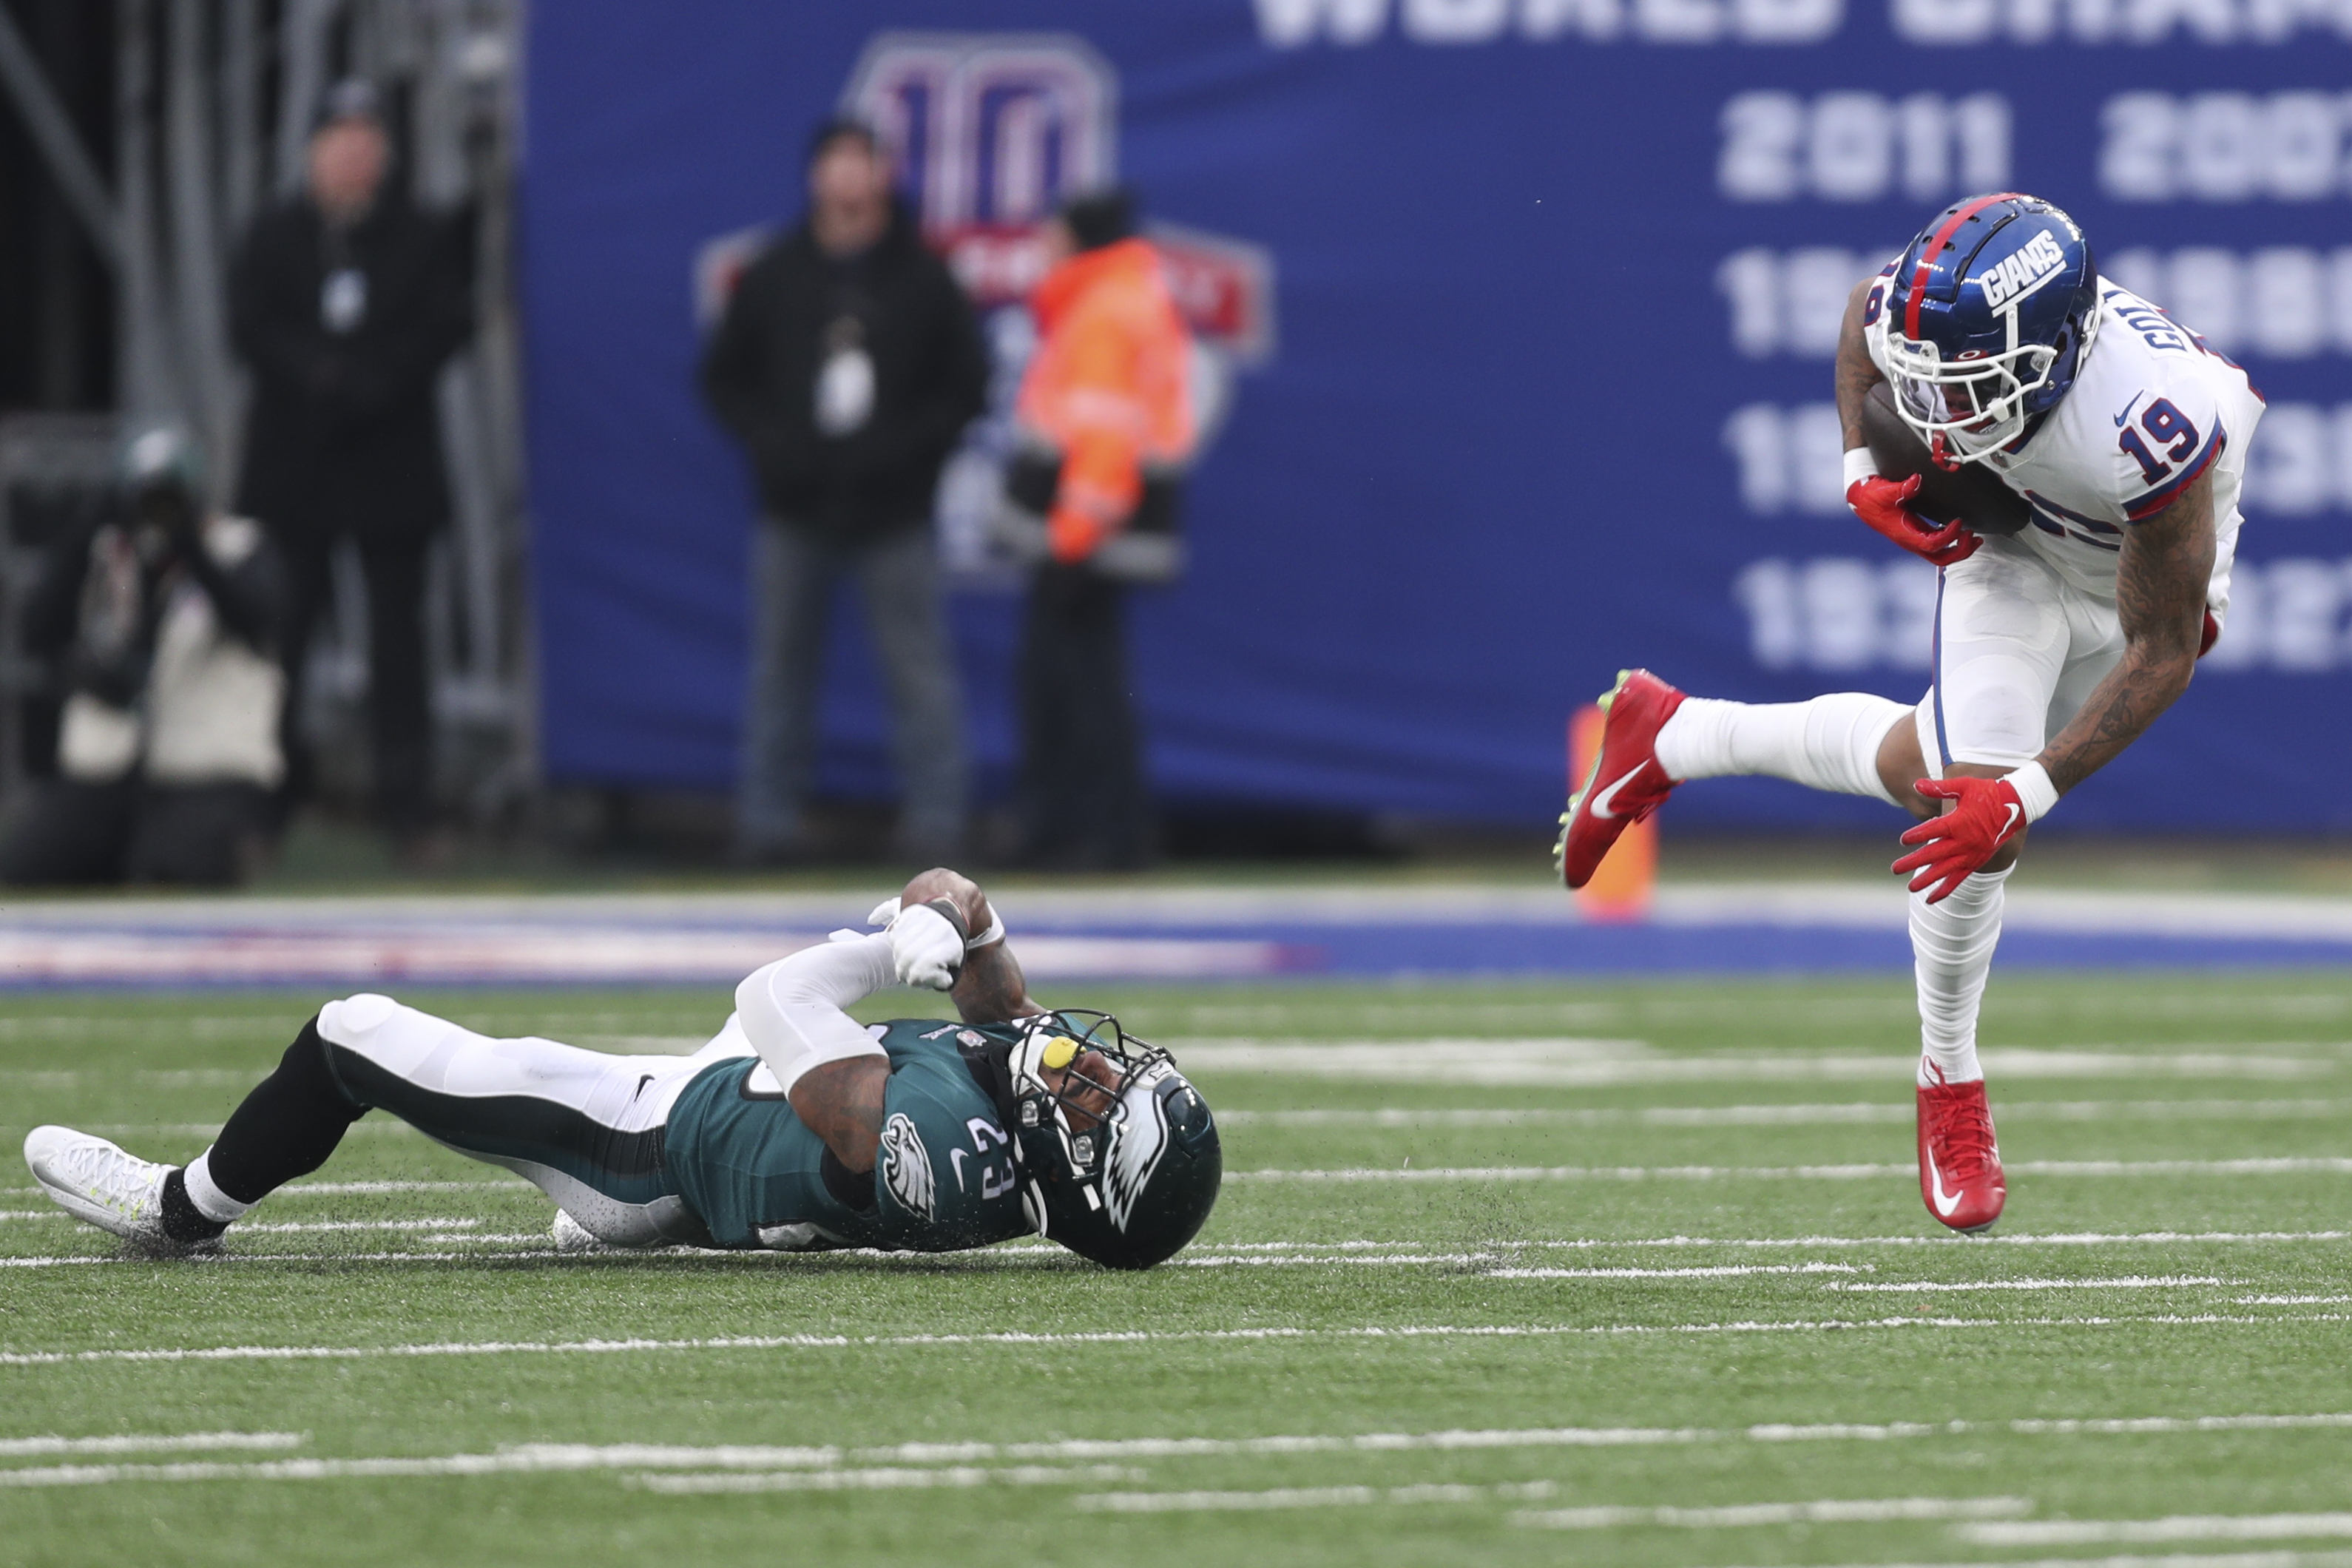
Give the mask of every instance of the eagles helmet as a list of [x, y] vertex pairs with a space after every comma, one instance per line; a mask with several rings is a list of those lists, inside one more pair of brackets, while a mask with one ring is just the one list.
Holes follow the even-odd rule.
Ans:
[[1880, 318], [1885, 370], [1896, 409], [1945, 468], [1984, 458], [2020, 437], [2029, 418], [2053, 408], [2070, 388], [2096, 333], [2099, 311], [2097, 272], [2090, 247], [2074, 220], [2057, 206], [2029, 195], [2006, 193], [1971, 197], [1946, 209], [1907, 247], [1895, 266]]
[[1220, 1135], [1206, 1103], [1176, 1068], [1170, 1053], [1124, 1035], [1116, 1018], [1096, 1011], [1067, 1009], [1026, 1019], [1008, 1060], [1015, 1101], [1014, 1149], [1024, 1210], [1039, 1233], [1106, 1267], [1141, 1269], [1171, 1257], [1196, 1235], [1214, 1205], [1222, 1180]]

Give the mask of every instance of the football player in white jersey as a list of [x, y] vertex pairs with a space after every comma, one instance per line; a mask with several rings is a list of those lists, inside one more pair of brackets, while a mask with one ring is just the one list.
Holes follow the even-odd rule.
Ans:
[[1570, 888], [1583, 885], [1625, 826], [1653, 813], [1679, 782], [1756, 773], [1885, 800], [1917, 817], [1892, 869], [1907, 874], [1923, 1047], [1916, 1081], [1921, 1194], [1936, 1219], [1958, 1231], [1982, 1230], [2000, 1216], [2007, 1193], [1975, 1043], [1979, 1004], [2001, 925], [2003, 889], [2030, 825], [2140, 735], [2186, 689], [2197, 660], [2224, 628], [2248, 448], [2263, 405], [2242, 371], [2152, 304], [2097, 276], [2089, 245], [2068, 215], [2040, 199], [2007, 193], [1969, 198], [1944, 211], [1883, 272], [1855, 287], [1842, 330], [1836, 374], [1850, 506], [1874, 531], [1940, 568], [1932, 685], [1915, 709], [1861, 692], [1769, 706], [1692, 699], [1643, 669], [1620, 677], [1594, 768], [1561, 820], [1560, 870]]

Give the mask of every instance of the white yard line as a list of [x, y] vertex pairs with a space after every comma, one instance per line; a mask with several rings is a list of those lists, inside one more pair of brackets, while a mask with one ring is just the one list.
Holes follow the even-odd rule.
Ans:
[[[319, 1481], [354, 1479], [408, 1478], [639, 1469], [663, 1463], [662, 1451], [635, 1445], [611, 1447], [541, 1445], [509, 1448], [488, 1454], [270, 1460], [240, 1464], [210, 1462], [56, 1466], [0, 1469], [0, 1489], [169, 1482]], [[1116, 1466], [1076, 1468], [982, 1471], [929, 1470], [771, 1470], [755, 1476], [767, 1484], [743, 1489], [711, 1484], [724, 1477], [677, 1477], [694, 1484], [674, 1488], [656, 1486], [653, 1477], [632, 1478], [636, 1483], [662, 1490], [800, 1489], [980, 1485], [985, 1482], [1066, 1485], [1139, 1479], [1139, 1473]], [[788, 1450], [776, 1450], [778, 1465], [806, 1463]]]
[[1166, 1267], [1213, 1268], [1320, 1266], [1334, 1265], [1467, 1267], [1501, 1261], [1499, 1253], [1395, 1253], [1357, 1252], [1329, 1255], [1269, 1254], [1265, 1253], [1181, 1255], [1167, 1261]]
[[2294, 1295], [2262, 1295], [2242, 1296], [2231, 1299], [2234, 1305], [2302, 1305], [2337, 1304], [2352, 1302], [2352, 1295], [2336, 1294], [2324, 1295], [2298, 1294]]
[[[1556, 1108], [1343, 1108], [1281, 1110], [1218, 1110], [1217, 1120], [1226, 1126], [1421, 1128], [1448, 1126], [1706, 1127], [1910, 1124], [1916, 1111], [1911, 1103], [1866, 1102], [1691, 1107]], [[2049, 1120], [2080, 1121], [2126, 1120], [2322, 1120], [2352, 1116], [2352, 1100], [2004, 1100], [2000, 1112], [2001, 1121]]]
[[269, 1194], [272, 1199], [289, 1195], [362, 1195], [414, 1193], [495, 1191], [515, 1193], [537, 1190], [519, 1176], [506, 1180], [441, 1181], [410, 1180], [291, 1183]]
[[[2099, 1558], [2074, 1557], [2003, 1561], [1996, 1568], [2352, 1568], [2352, 1552], [2272, 1552], [2210, 1554], [2122, 1555]], [[1990, 1568], [1983, 1561], [1962, 1563], [1887, 1563], [1847, 1565], [1851, 1568]]]
[[1017, 1467], [991, 1469], [965, 1466], [934, 1469], [898, 1468], [854, 1468], [804, 1472], [723, 1472], [712, 1474], [646, 1474], [625, 1477], [626, 1485], [667, 1495], [970, 1488], [985, 1485], [1066, 1486], [1140, 1480], [1142, 1472], [1108, 1465], [1077, 1468]]
[[1514, 1522], [1539, 1528], [1582, 1530], [1652, 1526], [1701, 1529], [1727, 1529], [1774, 1525], [2008, 1519], [2032, 1510], [2032, 1500], [2017, 1497], [1948, 1499], [1914, 1497], [1897, 1499], [1781, 1501], [1716, 1507], [1598, 1507], [1522, 1512], [1513, 1516]]
[[[2136, 1435], [2352, 1427], [2352, 1413], [1864, 1425], [1762, 1425], [1742, 1429], [1633, 1427], [1434, 1430], [1422, 1433], [1080, 1439], [1028, 1442], [914, 1442], [844, 1449], [839, 1447], [530, 1444], [506, 1447], [489, 1454], [304, 1459], [265, 1463], [0, 1468], [0, 1487], [46, 1487], [155, 1479], [325, 1479], [358, 1476], [415, 1476], [593, 1470], [696, 1472], [667, 1490], [782, 1489], [790, 1481], [720, 1486], [711, 1473], [874, 1476], [917, 1468], [1052, 1464], [1139, 1460], [1677, 1446], [1721, 1441], [1864, 1440], [2008, 1433], [2020, 1436]], [[24, 1458], [158, 1450], [276, 1449], [300, 1446], [307, 1434], [231, 1433], [0, 1440], [0, 1458]], [[1674, 1510], [1681, 1518], [1662, 1521], [1652, 1509], [1579, 1510], [1588, 1515], [1609, 1513], [1626, 1522], [1780, 1522], [1750, 1518], [1752, 1504], [1727, 1510]], [[1055, 1472], [1079, 1479], [1139, 1480], [1136, 1471]], [[853, 1479], [814, 1487], [869, 1485]], [[1957, 1517], [1904, 1512], [1888, 1518]], [[1769, 1510], [1818, 1506], [1769, 1503]], [[1980, 1499], [1962, 1509], [1993, 1506]]]
[[308, 1439], [307, 1433], [221, 1432], [168, 1435], [122, 1435], [71, 1438], [53, 1436], [0, 1438], [0, 1458], [40, 1457], [165, 1451], [274, 1450], [301, 1447]]
[[[2277, 1232], [2002, 1233], [1965, 1238], [1924, 1233], [1874, 1237], [1717, 1237], [1684, 1236], [1616, 1238], [1517, 1238], [1487, 1240], [1478, 1245], [1498, 1250], [1519, 1248], [1591, 1251], [1626, 1248], [1702, 1249], [1706, 1248], [1781, 1249], [1806, 1247], [1951, 1247], [1995, 1245], [2084, 1247], [2118, 1245], [2171, 1246], [2185, 1243], [2261, 1245], [2286, 1242], [2333, 1242], [2352, 1239], [2352, 1230]], [[1334, 1242], [1276, 1241], [1221, 1244], [1220, 1250], [1234, 1253], [1261, 1250], [1360, 1248], [1404, 1252], [1423, 1245], [1409, 1241], [1352, 1239]]]
[[[1955, 1500], [1925, 1498], [1767, 1503], [1713, 1508], [1594, 1507], [1514, 1514], [1514, 1522], [1564, 1530], [1596, 1530], [1649, 1526], [1701, 1529], [1748, 1528], [1758, 1525], [2002, 1519], [2031, 1510], [2030, 1499], [2002, 1497]], [[1364, 1485], [1232, 1490], [1118, 1492], [1081, 1495], [1072, 1501], [1082, 1511], [1129, 1513], [1231, 1511], [1533, 1500], [1556, 1493], [1554, 1482], [1490, 1485], [1465, 1484], [1376, 1488]]]
[[[238, 1234], [303, 1234], [351, 1232], [474, 1230], [483, 1223], [480, 1219], [465, 1217], [452, 1218], [415, 1217], [400, 1219], [355, 1221], [238, 1223]], [[533, 1238], [544, 1242], [546, 1235]], [[466, 1239], [485, 1239], [488, 1238], [469, 1237]]]
[[1868, 1267], [1822, 1262], [1782, 1265], [1746, 1265], [1654, 1268], [1505, 1268], [1487, 1270], [1484, 1277], [1503, 1279], [1706, 1279], [1763, 1275], [1801, 1275], [1862, 1272]]
[[[1564, 1166], [1272, 1168], [1226, 1172], [1224, 1180], [1265, 1183], [1492, 1182], [1703, 1180], [1876, 1180], [1915, 1175], [1914, 1164], [1852, 1163], [1766, 1167], [1697, 1165], [1668, 1166]], [[2053, 1176], [2144, 1176], [2193, 1174], [2252, 1175], [2318, 1173], [2352, 1174], [2352, 1157], [2279, 1157], [2212, 1160], [2090, 1161], [2019, 1161], [2006, 1164], [2011, 1173]]]
[[[864, 1336], [802, 1334], [665, 1340], [448, 1342], [374, 1346], [229, 1346], [91, 1350], [74, 1352], [0, 1352], [0, 1365], [23, 1367], [115, 1363], [343, 1360], [520, 1354], [602, 1354], [795, 1350], [898, 1349], [1333, 1340], [1392, 1341], [1737, 1334], [1812, 1333], [1918, 1329], [1955, 1331], [2035, 1328], [2136, 1328], [2163, 1326], [2274, 1326], [2283, 1322], [2352, 1322], [2352, 1312], [2251, 1315], [2208, 1313], [1973, 1318], [1903, 1316], [1851, 1320], [1763, 1320], [1646, 1324], [1434, 1325], [1045, 1332], [1014, 1331]], [[439, 1256], [477, 1258], [481, 1255], [452, 1254]]]
[[1496, 1500], [1532, 1500], [1551, 1497], [1558, 1489], [1554, 1482], [1492, 1484], [1428, 1484], [1380, 1488], [1358, 1485], [1276, 1489], [1247, 1491], [1121, 1492], [1079, 1495], [1072, 1504], [1082, 1511], [1135, 1513], [1259, 1510], [1377, 1505], [1464, 1504]]
[[[2352, 1240], [2352, 1231], [2239, 1232], [2002, 1234], [1965, 1238], [1923, 1234], [1872, 1237], [1550, 1238], [1509, 1238], [1486, 1241], [1480, 1252], [1427, 1252], [1423, 1242], [1387, 1240], [1237, 1242], [1172, 1259], [1171, 1266], [1229, 1267], [1255, 1265], [1261, 1256], [1315, 1263], [1360, 1260], [1379, 1264], [1432, 1263], [1461, 1266], [1504, 1259], [1531, 1250], [1789, 1250], [1803, 1248], [1945, 1248], [1990, 1246], [2077, 1247], [2195, 1244], [2249, 1246]], [[241, 1263], [346, 1261], [436, 1261], [452, 1258], [576, 1258], [587, 1263], [625, 1260], [636, 1265], [725, 1260], [748, 1267], [791, 1267], [801, 1264], [938, 1267], [940, 1256], [854, 1249], [812, 1254], [677, 1247], [648, 1249], [603, 1248], [581, 1254], [556, 1254], [545, 1232], [488, 1233], [465, 1228], [484, 1222], [475, 1219], [414, 1220], [242, 1225], [235, 1234], [379, 1228], [388, 1230], [466, 1229], [465, 1241], [520, 1247], [521, 1251], [209, 1254], [181, 1261], [212, 1267]], [[1047, 1242], [1016, 1241], [956, 1257], [968, 1267], [1010, 1267], [1061, 1262], [1065, 1251]], [[120, 1254], [0, 1257], [0, 1268], [34, 1268], [149, 1262], [153, 1259]], [[68, 1219], [60, 1211], [0, 1211], [0, 1220]], [[2241, 1304], [2334, 1303], [2347, 1299], [2331, 1296]], [[1495, 1269], [1495, 1278], [1577, 1277]], [[1650, 1278], [1698, 1277], [1664, 1269]], [[1838, 1266], [1808, 1266], [1823, 1272]]]
[[1974, 1422], [1857, 1424], [1764, 1424], [1749, 1426], [1745, 1434], [1750, 1440], [1769, 1442], [1824, 1440], [1881, 1441], [1975, 1433], [2007, 1433], [2019, 1436], [2145, 1436], [2229, 1431], [2334, 1429], [2352, 1428], [2352, 1412], [2301, 1415], [2252, 1415], [2190, 1416], [2023, 1418], [2001, 1422]]
[[2075, 1279], [2032, 1278], [1966, 1281], [1910, 1281], [1832, 1282], [1822, 1287], [1831, 1291], [1886, 1293], [2001, 1291], [2034, 1291], [2065, 1289], [2120, 1289], [2216, 1287], [2233, 1282], [2212, 1277], [2176, 1276], [2127, 1276], [2112, 1278]]
[[1974, 1544], [1994, 1547], [2164, 1543], [2192, 1541], [2263, 1541], [2352, 1537], [2352, 1510], [2252, 1515], [2172, 1516], [2137, 1521], [2053, 1521], [1970, 1523], [1957, 1527], [1954, 1533]]
[[[215, 1268], [244, 1265], [381, 1262], [506, 1262], [523, 1259], [570, 1258], [549, 1245], [535, 1249], [511, 1247], [500, 1251], [480, 1247], [471, 1250], [398, 1251], [330, 1253], [199, 1254], [184, 1258], [160, 1259], [129, 1253], [103, 1256], [58, 1256], [0, 1257], [0, 1268], [58, 1268], [148, 1264]], [[546, 1237], [476, 1236], [470, 1233], [457, 1239], [491, 1243], [546, 1242]]]

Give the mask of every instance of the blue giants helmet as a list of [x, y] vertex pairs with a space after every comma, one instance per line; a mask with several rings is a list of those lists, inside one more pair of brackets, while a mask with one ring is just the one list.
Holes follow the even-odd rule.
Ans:
[[2054, 407], [2071, 386], [2095, 335], [2098, 319], [2097, 274], [2091, 249], [2073, 218], [2054, 205], [2032, 196], [2004, 193], [1969, 198], [1945, 210], [1906, 247], [1891, 278], [1879, 323], [1895, 406], [1946, 468], [1981, 458], [2021, 437], [2027, 419]]

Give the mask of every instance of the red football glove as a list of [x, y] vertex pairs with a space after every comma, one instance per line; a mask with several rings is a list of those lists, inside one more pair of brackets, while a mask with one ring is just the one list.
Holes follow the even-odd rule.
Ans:
[[1980, 546], [1982, 539], [1958, 521], [1938, 526], [1907, 506], [1921, 488], [1921, 478], [1916, 474], [1899, 483], [1884, 477], [1874, 475], [1855, 480], [1845, 492], [1849, 507], [1871, 528], [1901, 547], [1943, 568], [1966, 559]]
[[2005, 779], [1959, 777], [1944, 780], [1918, 780], [1913, 787], [1920, 796], [1958, 802], [1947, 814], [1918, 823], [1901, 836], [1902, 844], [1920, 847], [1891, 866], [1894, 873], [1916, 872], [1908, 885], [1911, 891], [1927, 890], [1927, 902], [1939, 902], [2028, 825], [2028, 813], [2016, 788]]

